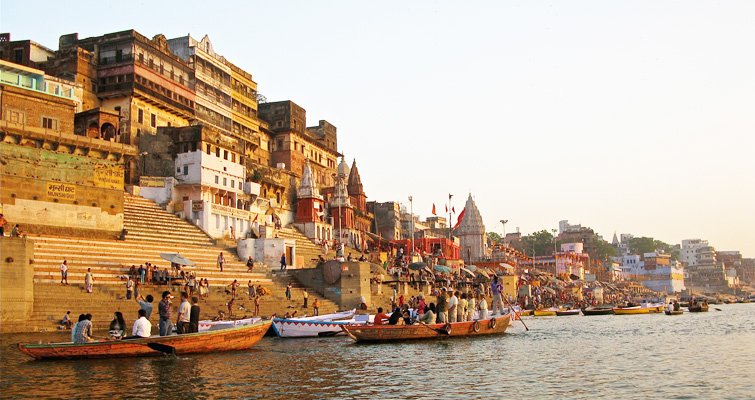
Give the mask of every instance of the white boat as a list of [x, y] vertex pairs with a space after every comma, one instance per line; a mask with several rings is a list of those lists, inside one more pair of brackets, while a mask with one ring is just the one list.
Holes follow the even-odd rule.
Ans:
[[335, 320], [331, 319], [325, 320], [320, 320], [304, 318], [274, 318], [272, 328], [278, 337], [285, 338], [324, 337], [334, 336], [343, 334], [342, 325], [349, 325], [364, 324], [370, 321], [371, 316], [367, 315], [361, 315], [353, 316], [352, 312], [352, 318]]
[[225, 320], [219, 321], [207, 320], [203, 320], [199, 321], [199, 332], [212, 331], [229, 328], [240, 326], [253, 324], [262, 320], [262, 318], [258, 317], [254, 317], [250, 318], [235, 320]]
[[306, 316], [286, 318], [284, 319], [300, 321], [304, 320], [309, 321], [333, 321], [340, 320], [349, 319], [353, 317], [357, 309], [351, 309], [353, 310], [344, 311], [330, 314], [326, 314], [317, 316]]

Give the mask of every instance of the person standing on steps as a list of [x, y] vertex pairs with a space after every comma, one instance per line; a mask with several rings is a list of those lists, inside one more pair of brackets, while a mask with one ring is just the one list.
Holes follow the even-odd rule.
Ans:
[[308, 293], [306, 288], [304, 289], [303, 290], [303, 308], [308, 308]]
[[292, 287], [292, 284], [289, 282], [286, 288], [285, 295], [290, 306], [290, 304], [292, 295], [291, 291]]
[[126, 287], [126, 299], [129, 300], [130, 300], [132, 296], [134, 283], [130, 276], [127, 278]]
[[224, 252], [220, 252], [217, 259], [217, 263], [221, 272], [223, 272], [223, 264], [225, 263], [225, 259], [223, 253]]
[[261, 296], [255, 296], [254, 299], [254, 316], [259, 316], [260, 302], [260, 300]]
[[91, 271], [91, 268], [87, 268], [87, 272], [85, 275], [85, 286], [87, 293], [92, 293], [93, 289], [93, 284], [94, 280], [93, 275]]
[[249, 256], [246, 264], [247, 268], [247, 272], [253, 272], [254, 262], [251, 256]]
[[253, 299], [254, 296], [255, 298], [255, 288], [250, 279], [248, 282], [248, 298], [249, 300]]
[[68, 285], [67, 276], [68, 272], [67, 259], [66, 261], [65, 258], [60, 267], [61, 275], [61, 284], [66, 285]]
[[317, 298], [315, 298], [312, 305], [313, 305], [313, 314], [314, 316], [318, 316], [319, 314], [319, 299]]
[[7, 220], [4, 218], [3, 214], [0, 213], [0, 237], [3, 237], [4, 235], [4, 231], [7, 224]]
[[285, 253], [282, 253], [280, 260], [280, 271], [284, 271], [287, 267], [286, 262], [286, 258]]

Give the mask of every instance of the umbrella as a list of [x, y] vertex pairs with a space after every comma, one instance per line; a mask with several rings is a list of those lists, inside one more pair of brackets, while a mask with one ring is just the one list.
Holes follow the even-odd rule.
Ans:
[[478, 268], [478, 267], [474, 265], [473, 265], [466, 266], [466, 270], [467, 268], [468, 270], [473, 272], [477, 270]]
[[434, 270], [440, 272], [449, 273], [451, 272], [451, 268], [447, 267], [448, 266], [437, 265], [435, 267], [434, 265]]
[[424, 271], [430, 274], [431, 275], [433, 275], [434, 274], [432, 269], [428, 268], [430, 267], [425, 266], [423, 270]]
[[490, 278], [489, 274], [485, 271], [481, 269], [479, 269], [475, 272], [480, 276], [484, 276], [482, 277]]
[[178, 253], [160, 253], [161, 258], [175, 264], [193, 266], [196, 264], [194, 262], [182, 256]]
[[473, 277], [475, 276], [474, 272], [470, 270], [467, 268], [462, 267], [461, 270], [462, 271], [468, 273], [469, 275]]
[[416, 262], [409, 264], [409, 269], [416, 270], [421, 270], [426, 267], [426, 264], [422, 262]]

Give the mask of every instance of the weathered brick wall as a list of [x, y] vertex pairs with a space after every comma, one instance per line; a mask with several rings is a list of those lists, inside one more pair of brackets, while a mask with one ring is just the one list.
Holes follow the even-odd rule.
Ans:
[[5, 237], [0, 240], [0, 332], [15, 331], [17, 326], [22, 325], [31, 317], [33, 310], [34, 295], [33, 280], [33, 241], [22, 238], [15, 238]]

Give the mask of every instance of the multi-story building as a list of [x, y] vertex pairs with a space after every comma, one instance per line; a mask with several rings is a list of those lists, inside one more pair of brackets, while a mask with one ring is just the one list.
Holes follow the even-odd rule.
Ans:
[[401, 214], [401, 205], [397, 202], [385, 202], [381, 203], [375, 202], [367, 202], [368, 207], [374, 215], [374, 219], [375, 231], [384, 239], [389, 241], [402, 239]]
[[638, 282], [647, 288], [657, 292], [674, 293], [678, 293], [685, 289], [685, 272], [682, 263], [672, 260], [670, 255], [661, 253], [654, 252], [641, 255], [626, 255], [616, 258], [621, 260], [620, 272], [619, 279]]
[[[109, 234], [119, 233], [123, 225], [123, 161], [125, 156], [135, 155], [136, 149], [132, 146], [101, 139], [98, 135], [87, 137], [87, 131], [76, 132], [76, 110], [81, 108], [80, 84], [45, 75], [43, 71], [0, 60], [0, 165], [0, 210], [11, 224], [20, 224], [23, 230], [29, 232], [54, 232], [59, 234], [103, 231]], [[111, 131], [110, 122], [103, 122], [101, 126], [94, 126], [95, 131]], [[108, 118], [95, 119], [94, 124]]]
[[679, 259], [689, 267], [697, 265], [698, 259], [697, 260], [698, 255], [697, 253], [700, 248], [708, 247], [708, 241], [700, 239], [686, 239], [682, 241]]

